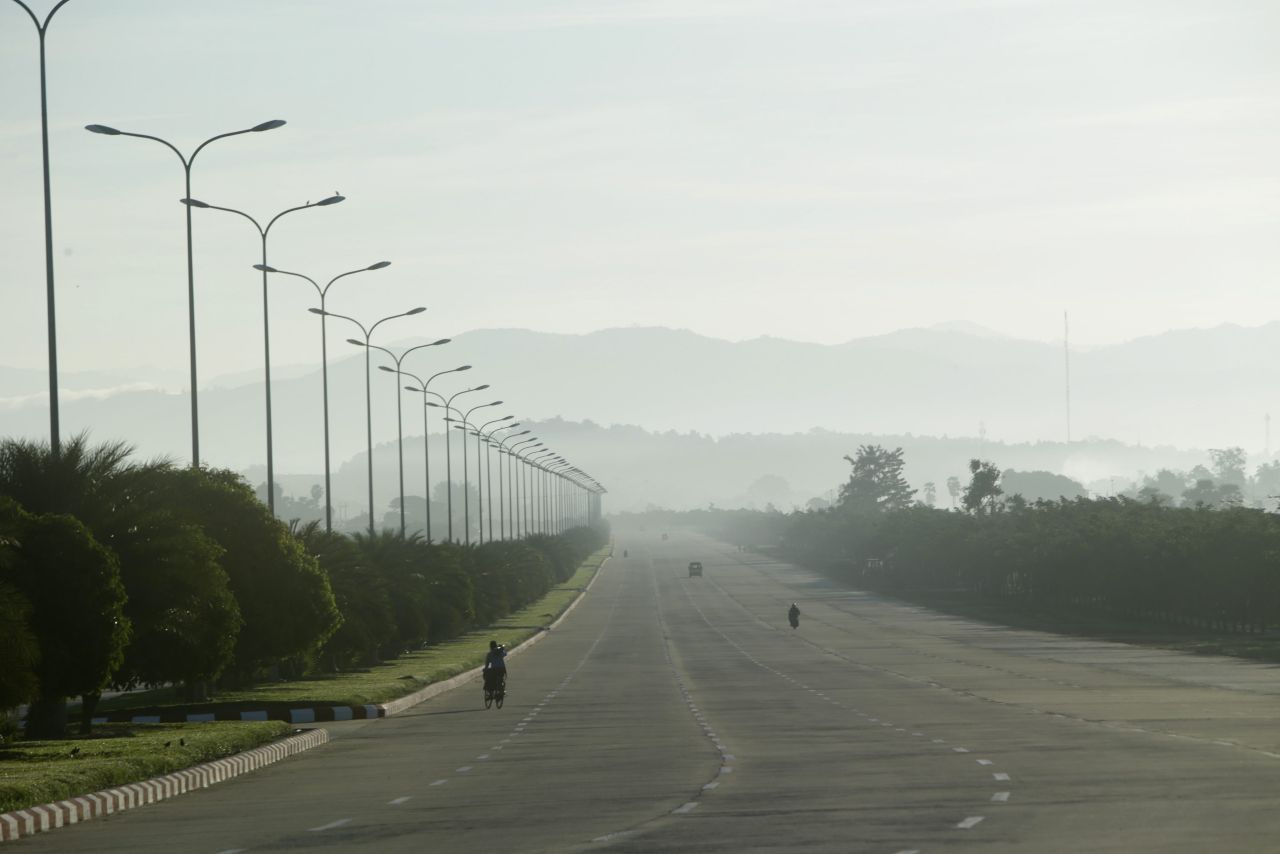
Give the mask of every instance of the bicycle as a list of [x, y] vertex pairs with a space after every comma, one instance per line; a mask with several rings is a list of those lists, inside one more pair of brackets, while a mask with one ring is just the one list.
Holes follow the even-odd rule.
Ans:
[[495, 685], [490, 685], [488, 678], [485, 679], [484, 694], [484, 707], [487, 709], [496, 704], [498, 710], [502, 708], [505, 697], [505, 685], [506, 675], [504, 671], [498, 678]]

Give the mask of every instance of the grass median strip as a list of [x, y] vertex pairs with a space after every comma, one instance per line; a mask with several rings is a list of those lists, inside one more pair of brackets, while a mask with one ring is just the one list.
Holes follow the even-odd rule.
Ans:
[[224, 722], [174, 724], [109, 724], [96, 726], [92, 736], [57, 740], [18, 741], [0, 746], [0, 813], [62, 800], [158, 776], [257, 747], [294, 731], [290, 725], [277, 721], [248, 723]]
[[99, 713], [136, 709], [157, 710], [180, 707], [196, 712], [231, 707], [253, 709], [286, 705], [293, 707], [354, 706], [387, 702], [481, 665], [491, 638], [510, 647], [527, 639], [552, 622], [577, 597], [610, 553], [608, 546], [589, 557], [568, 581], [551, 589], [543, 598], [489, 626], [365, 669], [313, 676], [295, 681], [268, 683], [240, 690], [220, 691], [212, 703], [194, 704], [182, 700], [172, 689], [165, 689], [124, 695], [102, 702]]

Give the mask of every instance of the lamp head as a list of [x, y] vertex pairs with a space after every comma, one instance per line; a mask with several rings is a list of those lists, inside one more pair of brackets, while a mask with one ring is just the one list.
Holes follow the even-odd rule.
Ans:
[[471, 365], [464, 365], [458, 367], [454, 369], [454, 372], [458, 372], [467, 371], [473, 368]]
[[317, 201], [314, 206], [327, 206], [345, 201], [345, 197], [340, 195], [334, 195]]
[[489, 388], [489, 384], [483, 384], [471, 389], [474, 391], [483, 390]]
[[440, 339], [432, 342], [430, 346], [437, 346], [449, 343], [451, 342], [451, 339], [446, 338], [444, 339]]
[[350, 338], [345, 340], [349, 343], [357, 346], [366, 347], [366, 343], [356, 339]]
[[405, 313], [406, 316], [410, 316], [419, 314], [426, 311], [426, 307], [416, 307], [411, 309]]
[[111, 135], [120, 135], [121, 131], [111, 127], [99, 124], [92, 124], [85, 126], [85, 129], [96, 134]]
[[488, 406], [494, 406], [501, 405], [504, 401], [500, 400], [496, 400], [491, 402], [487, 404], [484, 405]]
[[379, 370], [386, 372], [393, 373], [398, 373], [396, 370], [388, 366], [379, 366]]
[[190, 207], [203, 208], [207, 208], [212, 207], [207, 203], [196, 199], [188, 198], [184, 198], [179, 200], [181, 203]]
[[264, 264], [254, 264], [253, 268], [260, 271], [268, 273], [276, 273], [280, 271], [275, 268]]
[[256, 125], [249, 130], [252, 132], [260, 132], [278, 128], [286, 124], [286, 121], [281, 119], [275, 119]]
[[513, 419], [515, 417], [512, 415], [508, 415], [498, 419], [501, 421], [508, 421]]
[[[421, 392], [421, 389], [411, 386], [406, 385], [403, 388], [410, 391], [417, 392]], [[434, 404], [428, 403], [427, 405], [436, 405]]]
[[391, 262], [389, 261], [379, 261], [365, 268], [368, 271], [378, 270], [390, 266]]
[[322, 316], [328, 315], [329, 313], [323, 309], [317, 308], [309, 308], [308, 311], [314, 314]]

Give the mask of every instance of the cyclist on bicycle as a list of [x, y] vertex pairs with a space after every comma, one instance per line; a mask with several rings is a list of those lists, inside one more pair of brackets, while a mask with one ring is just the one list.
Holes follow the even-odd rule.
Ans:
[[489, 651], [486, 657], [483, 669], [484, 686], [486, 691], [493, 691], [505, 680], [506, 670], [505, 659], [506, 651], [505, 647], [491, 640], [489, 644]]

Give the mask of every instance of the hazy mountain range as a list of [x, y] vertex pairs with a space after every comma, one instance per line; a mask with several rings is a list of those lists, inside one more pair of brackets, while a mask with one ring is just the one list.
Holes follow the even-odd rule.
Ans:
[[[768, 338], [731, 342], [666, 328], [617, 328], [578, 336], [511, 329], [482, 330], [458, 335], [451, 344], [412, 354], [405, 367], [424, 375], [466, 363], [475, 365], [469, 373], [440, 377], [432, 387], [445, 393], [487, 382], [492, 389], [458, 398], [469, 405], [502, 399], [505, 405], [476, 412], [475, 420], [510, 413], [523, 419], [582, 421], [721, 436], [736, 434], [798, 434], [817, 429], [837, 434], [976, 437], [1016, 443], [1066, 439], [1063, 346], [1010, 338], [965, 323], [938, 328], [909, 329], [832, 346]], [[1265, 443], [1263, 419], [1280, 394], [1280, 322], [1262, 326], [1180, 330], [1071, 355], [1073, 438], [1104, 437], [1134, 445], [1203, 448], [1243, 445], [1258, 459]], [[96, 439], [127, 437], [145, 454], [190, 457], [189, 404], [185, 394], [162, 389], [181, 387], [181, 363], [163, 375], [69, 374], [62, 376], [64, 433], [90, 427]], [[243, 376], [216, 378], [200, 391], [202, 455], [207, 462], [242, 469], [261, 464], [265, 456], [263, 389], [259, 381]], [[276, 467], [279, 475], [321, 472], [321, 395], [318, 366], [276, 365], [273, 386]], [[329, 366], [334, 464], [363, 451], [366, 442], [363, 356], [335, 358]], [[43, 372], [0, 368], [0, 435], [44, 436], [47, 428]], [[395, 439], [397, 380], [374, 368], [374, 444]], [[421, 396], [406, 393], [402, 399], [405, 435], [422, 438]], [[783, 462], [758, 473], [790, 477]], [[1079, 478], [1102, 477], [1108, 472], [1066, 472]], [[433, 432], [439, 429], [439, 411], [432, 410]], [[574, 447], [557, 448], [572, 458]]]

